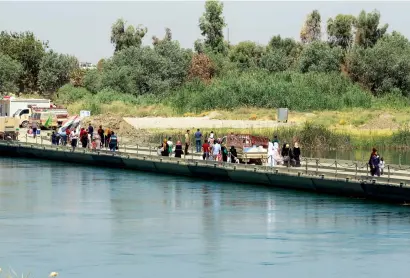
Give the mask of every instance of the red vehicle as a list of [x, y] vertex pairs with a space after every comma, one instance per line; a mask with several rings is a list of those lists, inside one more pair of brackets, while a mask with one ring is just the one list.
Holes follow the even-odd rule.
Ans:
[[[269, 137], [255, 136], [248, 134], [231, 134], [222, 138], [223, 144], [224, 142], [229, 149], [233, 145], [237, 150], [238, 158], [241, 163], [250, 163], [250, 164], [254, 163], [260, 166], [266, 160], [267, 156], [267, 150], [269, 143]], [[262, 147], [263, 151], [258, 151], [246, 152], [247, 148], [252, 148], [253, 146]]]

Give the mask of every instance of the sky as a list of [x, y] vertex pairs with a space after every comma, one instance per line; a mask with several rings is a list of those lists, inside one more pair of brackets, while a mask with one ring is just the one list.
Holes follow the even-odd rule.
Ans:
[[[138, 1], [128, 2], [114, 1], [110, 2], [86, 1], [77, 1], [73, 2], [59, 1], [40, 2], [34, 1], [25, 2], [21, 1], [0, 1], [0, 30], [15, 31], [32, 31], [39, 39], [48, 41], [51, 48], [59, 52], [74, 55], [81, 61], [96, 63], [99, 59], [111, 57], [113, 53], [113, 47], [110, 41], [111, 25], [119, 18], [126, 20], [128, 24], [137, 25], [141, 24], [148, 28], [148, 33], [145, 37], [143, 43], [149, 45], [153, 36], [164, 37], [166, 26], [172, 30], [173, 38], [179, 41], [182, 47], [192, 48], [195, 40], [201, 38], [198, 21], [204, 10], [204, 1]], [[224, 15], [228, 28], [224, 29], [227, 37], [229, 27], [229, 41], [234, 44], [247, 39], [262, 44], [266, 44], [272, 36], [279, 34], [283, 37], [299, 38], [299, 32], [307, 14], [316, 8], [322, 16], [323, 31], [328, 17], [333, 17], [340, 13], [358, 15], [363, 9], [369, 12], [376, 9], [381, 13], [383, 23], [389, 23], [389, 31], [395, 30], [410, 38], [410, 18], [408, 14], [410, 7], [410, 2], [330, 1], [313, 2], [307, 1], [224, 1]]]

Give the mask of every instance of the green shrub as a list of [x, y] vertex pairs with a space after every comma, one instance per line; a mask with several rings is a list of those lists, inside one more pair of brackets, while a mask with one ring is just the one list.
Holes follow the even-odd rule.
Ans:
[[71, 84], [67, 84], [63, 86], [57, 91], [57, 95], [56, 102], [59, 104], [64, 104], [64, 105], [73, 103], [77, 101], [82, 100], [86, 98], [90, 98], [92, 96], [90, 92], [87, 89], [79, 87], [75, 87]]
[[85, 73], [83, 83], [85, 88], [91, 92], [94, 93], [96, 93], [101, 90], [102, 82], [102, 76], [100, 72], [96, 69], [90, 69], [92, 70], [87, 70]]
[[262, 70], [249, 71], [242, 74], [238, 73], [216, 79], [209, 85], [196, 81], [187, 83], [174, 93], [170, 99], [171, 105], [180, 112], [194, 112], [207, 111], [215, 109], [222, 109], [233, 110], [239, 107], [250, 107], [271, 108], [286, 107], [292, 110], [302, 111], [327, 109], [332, 110], [355, 107], [370, 108], [372, 103], [372, 96], [338, 73], [310, 73], [282, 72], [271, 74]]

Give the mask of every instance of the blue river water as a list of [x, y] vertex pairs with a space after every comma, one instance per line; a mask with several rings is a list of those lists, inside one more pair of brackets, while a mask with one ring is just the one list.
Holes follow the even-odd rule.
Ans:
[[336, 197], [249, 185], [232, 184], [145, 173], [31, 160], [0, 158], [0, 267], [6, 270], [10, 266], [18, 273], [31, 272], [34, 277], [46, 277], [52, 270], [60, 273], [59, 277], [165, 277], [169, 278], [216, 277], [232, 278], [253, 277], [314, 277], [318, 278], [339, 277], [407, 277], [410, 258], [410, 207], [377, 203], [363, 200]]

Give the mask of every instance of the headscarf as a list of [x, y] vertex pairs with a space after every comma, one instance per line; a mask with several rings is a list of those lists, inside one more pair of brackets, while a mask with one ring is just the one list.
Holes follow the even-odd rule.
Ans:
[[176, 144], [177, 145], [181, 145], [181, 141], [178, 140]]
[[165, 137], [163, 140], [164, 143], [167, 143], [167, 139]]

